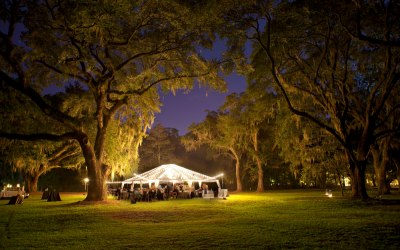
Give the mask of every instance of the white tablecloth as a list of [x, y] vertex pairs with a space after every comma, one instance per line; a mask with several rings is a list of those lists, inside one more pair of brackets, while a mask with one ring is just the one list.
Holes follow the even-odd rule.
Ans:
[[0, 198], [9, 198], [13, 196], [17, 196], [15, 195], [19, 194], [17, 193], [22, 191], [6, 191], [2, 190], [1, 193], [1, 194]]

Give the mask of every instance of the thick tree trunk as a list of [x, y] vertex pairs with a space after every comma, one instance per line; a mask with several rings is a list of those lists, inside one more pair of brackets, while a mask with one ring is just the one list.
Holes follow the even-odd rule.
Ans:
[[102, 168], [100, 162], [96, 161], [97, 162], [94, 162], [90, 165], [88, 165], [88, 179], [89, 177], [88, 187], [87, 198], [86, 196], [85, 201], [102, 201], [107, 200], [106, 180], [103, 174]]
[[382, 165], [377, 169], [378, 173], [377, 171], [378, 193], [379, 195], [388, 194], [390, 194], [390, 189], [389, 189], [387, 184], [388, 182], [386, 176], [386, 171], [387, 161], [385, 162], [381, 162]]
[[237, 192], [242, 192], [242, 185], [240, 173], [240, 159], [236, 159], [235, 163], [236, 177], [237, 188], [236, 189]]
[[352, 148], [354, 147], [349, 146], [346, 150], [346, 154], [350, 169], [351, 180], [352, 184], [352, 192], [353, 198], [360, 198], [364, 200], [368, 199], [369, 197], [367, 193], [366, 186], [366, 178], [365, 174], [366, 168], [367, 163], [368, 153], [371, 147], [369, 135], [370, 135], [368, 123], [365, 126], [364, 130], [360, 138], [358, 139], [357, 144], [356, 152], [353, 153]]
[[25, 190], [27, 193], [36, 192], [37, 192], [37, 187], [39, 178], [41, 175], [41, 173], [34, 173], [33, 175], [31, 174], [25, 174], [26, 177], [25, 178], [26, 185]]
[[379, 148], [373, 147], [371, 149], [373, 160], [374, 169], [377, 180], [378, 191], [378, 195], [389, 194], [390, 194], [390, 187], [388, 187], [387, 182], [386, 174], [387, 166], [389, 162], [388, 149], [390, 141], [387, 140], [389, 139], [383, 139], [386, 140], [381, 143]]
[[25, 190], [27, 193], [36, 192], [37, 192], [37, 187], [39, 176], [40, 175], [35, 174], [34, 176], [30, 175], [27, 175], [26, 178], [26, 185]]
[[103, 170], [101, 161], [97, 160], [94, 151], [89, 142], [85, 139], [79, 141], [84, 156], [88, 171], [88, 179], [89, 177], [87, 197], [86, 196], [85, 201], [103, 201], [107, 199], [106, 176]]
[[39, 177], [38, 173], [36, 176], [35, 174], [32, 178], [31, 184], [31, 188], [32, 192], [37, 192], [37, 188]]
[[358, 164], [353, 164], [355, 165], [351, 168], [352, 192], [352, 196], [355, 198], [368, 199], [369, 197], [367, 193], [366, 187], [365, 170], [365, 162], [358, 162]]
[[230, 148], [228, 149], [231, 154], [232, 155], [235, 162], [236, 181], [236, 186], [237, 186], [236, 190], [237, 192], [241, 192], [242, 190], [242, 186], [240, 170], [240, 158], [239, 156], [233, 148]]
[[256, 160], [258, 169], [258, 179], [257, 192], [264, 192], [264, 188], [263, 181], [264, 181], [262, 165], [261, 161], [258, 156], [256, 156]]
[[255, 130], [257, 131], [253, 133], [253, 137], [254, 155], [255, 153], [254, 157], [255, 157], [258, 170], [258, 179], [257, 192], [264, 192], [264, 184], [263, 186], [264, 179], [263, 174], [262, 163], [258, 154], [258, 130]]

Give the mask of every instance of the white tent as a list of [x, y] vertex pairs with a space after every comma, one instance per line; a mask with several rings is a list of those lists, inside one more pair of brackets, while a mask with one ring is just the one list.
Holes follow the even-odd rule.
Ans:
[[200, 187], [203, 182], [216, 182], [219, 188], [220, 186], [218, 178], [223, 175], [212, 177], [184, 168], [175, 164], [165, 164], [148, 171], [141, 174], [137, 174], [133, 177], [123, 181], [122, 186], [125, 184], [134, 184], [141, 183], [139, 184], [149, 183], [149, 187], [153, 182], [157, 187], [159, 183], [180, 183], [187, 182], [190, 187], [194, 182], [198, 182]]

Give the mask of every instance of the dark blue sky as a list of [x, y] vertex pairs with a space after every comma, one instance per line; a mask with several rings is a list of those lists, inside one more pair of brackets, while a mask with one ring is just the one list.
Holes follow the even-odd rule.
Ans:
[[[191, 92], [185, 95], [181, 90], [175, 96], [171, 93], [167, 94], [161, 97], [161, 101], [163, 105], [161, 108], [161, 113], [156, 114], [156, 119], [154, 124], [160, 123], [165, 127], [175, 128], [178, 129], [180, 135], [186, 134], [188, 126], [192, 124], [201, 122], [207, 114], [206, 110], [217, 110], [224, 102], [226, 96], [234, 92], [238, 93], [243, 92], [246, 88], [246, 81], [244, 77], [236, 74], [232, 74], [224, 78], [227, 83], [228, 91], [224, 93], [220, 93], [195, 86]], [[212, 59], [221, 60], [226, 49], [226, 39], [217, 38], [213, 45], [213, 49], [199, 49], [200, 54], [207, 59]], [[251, 53], [251, 43], [247, 41], [245, 48], [245, 55], [249, 57]]]
[[160, 123], [165, 127], [175, 128], [178, 129], [180, 135], [184, 135], [187, 131], [188, 126], [192, 124], [201, 122], [207, 114], [206, 110], [217, 110], [224, 102], [226, 96], [234, 92], [239, 93], [245, 90], [246, 86], [246, 82], [244, 77], [234, 74], [224, 78], [228, 85], [228, 91], [224, 93], [220, 93], [195, 86], [191, 92], [185, 94], [180, 90], [175, 96], [171, 93], [162, 96], [161, 101], [163, 105], [160, 113], [156, 114], [156, 119], [154, 124]]

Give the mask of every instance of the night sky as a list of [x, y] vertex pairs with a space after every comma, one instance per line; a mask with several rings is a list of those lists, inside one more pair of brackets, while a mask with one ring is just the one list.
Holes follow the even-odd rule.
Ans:
[[235, 74], [233, 74], [225, 78], [228, 85], [228, 91], [224, 93], [220, 93], [212, 90], [207, 90], [196, 85], [190, 93], [186, 94], [181, 91], [177, 92], [175, 96], [171, 93], [162, 96], [161, 101], [163, 105], [160, 113], [156, 114], [156, 119], [154, 124], [160, 123], [165, 127], [174, 128], [178, 129], [180, 135], [184, 135], [187, 131], [187, 127], [193, 123], [198, 123], [202, 121], [207, 114], [207, 110], [217, 110], [224, 102], [226, 96], [234, 92], [239, 93], [245, 90], [246, 86], [245, 78]]
[[[224, 102], [226, 96], [234, 92], [238, 93], [243, 92], [246, 88], [246, 81], [244, 77], [236, 74], [232, 74], [224, 78], [227, 83], [228, 91], [224, 93], [221, 93], [196, 86], [187, 94], [182, 91], [177, 92], [175, 96], [171, 93], [168, 94], [161, 97], [161, 101], [163, 105], [160, 113], [156, 114], [156, 119], [154, 124], [160, 123], [165, 127], [174, 128], [178, 129], [180, 135], [186, 134], [188, 126], [192, 124], [201, 122], [207, 114], [207, 110], [217, 110]], [[226, 39], [221, 39], [217, 38], [213, 45], [212, 49], [201, 49], [199, 53], [207, 59], [221, 60], [223, 51], [225, 51]], [[247, 42], [245, 48], [244, 54], [249, 57], [251, 53], [251, 43]]]

